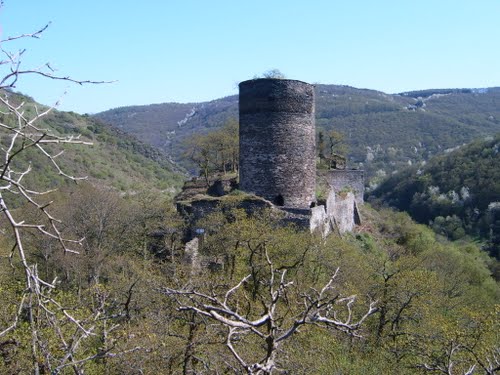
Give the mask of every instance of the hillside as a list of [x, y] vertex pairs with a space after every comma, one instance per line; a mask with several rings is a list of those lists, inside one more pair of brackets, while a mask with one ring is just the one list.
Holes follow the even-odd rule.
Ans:
[[[345, 134], [350, 147], [351, 166], [363, 166], [371, 177], [378, 176], [378, 180], [395, 170], [407, 165], [424, 160], [445, 150], [471, 141], [481, 136], [492, 135], [500, 130], [500, 89], [429, 90], [391, 95], [376, 91], [336, 85], [316, 85], [316, 114], [317, 126], [327, 129], [335, 129]], [[118, 108], [99, 113], [96, 117], [136, 136], [140, 139], [162, 149], [176, 161], [184, 162], [182, 154], [184, 140], [194, 133], [203, 133], [220, 126], [230, 118], [238, 118], [238, 96], [230, 96], [209, 102], [184, 104], [170, 103]]]
[[[60, 145], [59, 149], [65, 151], [57, 160], [65, 173], [77, 177], [87, 177], [89, 181], [95, 185], [107, 186], [123, 192], [134, 191], [145, 188], [165, 191], [173, 194], [182, 182], [184, 171], [157, 149], [116, 128], [104, 124], [101, 120], [87, 116], [81, 116], [72, 112], [63, 112], [54, 110], [38, 122], [38, 126], [46, 129], [53, 134], [64, 135], [81, 135], [81, 140], [94, 143], [90, 146], [86, 145]], [[58, 172], [43, 155], [35, 150], [28, 149], [15, 158], [17, 170], [23, 170], [30, 163], [34, 172], [27, 175], [25, 179], [28, 186], [35, 186], [40, 189], [47, 189], [72, 182], [61, 176]], [[15, 94], [10, 101], [25, 101], [25, 110], [27, 117], [34, 111], [35, 105], [40, 109], [45, 108], [33, 102], [31, 98]], [[2, 123], [9, 123], [15, 120], [8, 115], [0, 114]]]
[[185, 104], [175, 103], [153, 104], [145, 106], [135, 106], [112, 109], [93, 116], [113, 125], [122, 130], [135, 136], [139, 139], [161, 149], [177, 161], [181, 161], [180, 151], [182, 147], [182, 142], [192, 134], [197, 133], [204, 133], [221, 126], [228, 119], [238, 117], [238, 107], [237, 96], [228, 97], [204, 103], [189, 103]]
[[498, 258], [500, 254], [500, 135], [489, 137], [485, 140], [479, 140], [441, 156], [433, 158], [425, 165], [413, 167], [395, 174], [385, 181], [373, 192], [372, 196], [389, 205], [408, 212], [417, 221], [428, 224], [438, 233], [452, 239], [460, 239], [466, 234], [488, 240], [490, 252]]
[[[69, 174], [89, 174], [92, 182], [127, 191], [142, 187], [153, 191], [130, 195], [85, 184], [74, 190], [64, 189], [50, 209], [61, 221], [55, 236], [34, 228], [43, 228], [52, 222], [44, 206], [23, 205], [16, 210], [16, 225], [4, 214], [0, 236], [1, 330], [0, 373], [34, 373], [143, 374], [200, 372], [243, 373], [268, 361], [268, 375], [282, 369], [292, 374], [320, 373], [373, 374], [421, 374], [423, 366], [450, 367], [461, 373], [480, 366], [497, 372], [499, 286], [490, 276], [496, 264], [473, 243], [447, 242], [422, 225], [417, 225], [404, 213], [361, 207], [362, 224], [352, 233], [324, 238], [291, 226], [276, 225], [269, 210], [249, 215], [235, 207], [242, 194], [235, 194], [218, 211], [204, 217], [200, 226], [205, 234], [197, 255], [181, 241], [187, 228], [170, 201], [153, 189], [171, 189], [180, 178], [173, 165], [149, 146], [145, 146], [94, 119], [56, 111], [42, 123], [51, 133], [66, 134], [80, 133], [95, 146], [68, 147], [60, 162]], [[46, 160], [26, 151], [16, 170], [29, 160], [34, 167], [32, 176], [45, 176], [34, 183], [52, 185], [55, 175]], [[497, 157], [498, 138], [484, 154]], [[67, 237], [78, 252], [62, 249]], [[17, 229], [26, 222], [20, 237]], [[4, 147], [9, 137], [1, 138]]]
[[[496, 358], [499, 328], [498, 311], [499, 287], [490, 276], [489, 259], [473, 245], [437, 241], [433, 233], [423, 226], [414, 224], [407, 214], [372, 210], [366, 204], [362, 209], [364, 224], [356, 233], [343, 237], [331, 236], [326, 239], [272, 224], [265, 213], [253, 218], [233, 210], [228, 221], [219, 213], [207, 216], [205, 224], [216, 230], [208, 231], [201, 254], [223, 263], [223, 267], [202, 267], [193, 271], [194, 266], [183, 262], [187, 254], [167, 235], [179, 232], [172, 217], [151, 215], [154, 205], [144, 212], [126, 199], [111, 200], [101, 194], [86, 194], [65, 207], [68, 214], [67, 220], [78, 234], [87, 236], [83, 255], [62, 254], [52, 242], [37, 238], [30, 256], [37, 261], [41, 277], [51, 280], [58, 275], [60, 286], [36, 306], [37, 326], [37, 349], [44, 354], [39, 361], [31, 360], [32, 329], [29, 324], [21, 324], [3, 337], [4, 345], [0, 368], [2, 374], [33, 373], [37, 366], [51, 370], [69, 363], [81, 374], [181, 374], [188, 367], [192, 373], [249, 373], [237, 360], [226, 343], [231, 343], [241, 356], [259, 364], [270, 350], [280, 367], [291, 374], [357, 374], [420, 375], [425, 364], [452, 364], [459, 374]], [[23, 273], [5, 261], [0, 263], [1, 305], [0, 320], [4, 328], [12, 319], [24, 294]], [[144, 250], [144, 224], [149, 228], [163, 228], [166, 238], [159, 238], [151, 252]], [[61, 314], [45, 314], [41, 307], [54, 309], [54, 300], [68, 313], [81, 319], [74, 323]], [[251, 321], [256, 326], [231, 335], [231, 328]], [[79, 339], [77, 347], [68, 349], [66, 337]], [[202, 360], [186, 359], [190, 349]], [[80, 331], [76, 323], [91, 331], [93, 336]], [[110, 349], [100, 357], [89, 353], [101, 354], [104, 344]], [[266, 345], [270, 338], [281, 345]], [[0, 248], [7, 255], [12, 247]], [[65, 359], [70, 349], [73, 361]], [[274, 319], [269, 321], [269, 305]]]

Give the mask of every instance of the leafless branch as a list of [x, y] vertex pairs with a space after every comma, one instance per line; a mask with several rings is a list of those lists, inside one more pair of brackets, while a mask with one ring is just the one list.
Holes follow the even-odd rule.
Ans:
[[[339, 270], [337, 269], [334, 274], [319, 292], [313, 289], [303, 294], [303, 302], [299, 310], [295, 314], [295, 318], [286, 320], [280, 311], [280, 307], [287, 304], [285, 298], [287, 290], [294, 286], [293, 281], [287, 281], [287, 269], [276, 270], [266, 250], [265, 257], [268, 267], [268, 279], [262, 281], [267, 287], [267, 296], [263, 295], [262, 302], [263, 306], [261, 311], [253, 311], [252, 315], [260, 317], [256, 319], [250, 319], [240, 313], [237, 293], [252, 275], [245, 276], [241, 281], [221, 295], [202, 293], [190, 287], [179, 289], [165, 287], [161, 289], [162, 293], [175, 299], [181, 311], [190, 311], [201, 316], [207, 317], [227, 328], [225, 344], [235, 359], [248, 374], [270, 374], [277, 365], [276, 358], [281, 343], [292, 336], [301, 326], [312, 324], [332, 328], [360, 338], [358, 331], [364, 321], [371, 315], [377, 311], [376, 302], [370, 303], [367, 311], [360, 317], [356, 318], [353, 309], [356, 296], [341, 297], [336, 293], [331, 293], [334, 289], [334, 282]], [[242, 341], [234, 338], [252, 334], [261, 339], [266, 348], [264, 356], [259, 362], [251, 363], [246, 360], [243, 355], [243, 349], [238, 349], [237, 344]], [[340, 310], [345, 318], [340, 318]]]
[[44, 31], [50, 26], [51, 22], [50, 22], [38, 30], [32, 33], [22, 34], [16, 36], [12, 36], [8, 37], [5, 39], [0, 40], [0, 43], [3, 43], [19, 39], [32, 38], [40, 38]]
[[136, 347], [131, 349], [123, 351], [116, 353], [109, 351], [102, 351], [95, 354], [82, 359], [61, 365], [52, 370], [52, 374], [59, 374], [64, 368], [82, 364], [93, 360], [105, 358], [113, 358], [118, 357], [135, 352], [142, 350], [142, 347]]
[[12, 324], [1, 332], [0, 333], [0, 337], [2, 337], [6, 335], [8, 333], [16, 328], [17, 328], [19, 317], [21, 313], [24, 306], [25, 298], [26, 300], [26, 295], [24, 294], [18, 308], [17, 313], [14, 318], [14, 320]]
[[[63, 136], [38, 124], [55, 109], [19, 100], [19, 96], [11, 92], [22, 77], [39, 76], [49, 80], [70, 82], [78, 85], [107, 83], [103, 81], [81, 80], [58, 74], [48, 62], [37, 68], [25, 67], [21, 62], [27, 50], [23, 49], [12, 52], [7, 49], [11, 42], [31, 38], [39, 39], [51, 24], [49, 23], [34, 32], [15, 36], [10, 36], [0, 41], [0, 90], [0, 134], [2, 141], [0, 148], [0, 212], [5, 218], [12, 236], [13, 246], [9, 259], [14, 267], [13, 257], [17, 256], [24, 271], [25, 289], [16, 314], [7, 327], [1, 330], [0, 337], [6, 336], [17, 328], [21, 312], [26, 311], [31, 329], [31, 344], [34, 372], [38, 374], [39, 358], [44, 358], [47, 365], [52, 368], [52, 373], [58, 373], [68, 366], [72, 367], [76, 374], [84, 374], [78, 367], [84, 362], [100, 358], [117, 356], [125, 353], [114, 353], [111, 348], [82, 359], [77, 359], [75, 354], [84, 339], [95, 334], [99, 324], [109, 318], [104, 307], [104, 302], [85, 319], [78, 318], [71, 310], [59, 303], [52, 292], [56, 287], [56, 280], [50, 281], [44, 280], [39, 276], [37, 267], [26, 250], [24, 235], [27, 230], [35, 230], [47, 237], [57, 241], [65, 253], [79, 253], [72, 246], [80, 246], [83, 240], [66, 238], [60, 228], [62, 222], [51, 213], [51, 201], [45, 202], [41, 197], [54, 191], [27, 186], [26, 176], [37, 171], [32, 168], [31, 162], [18, 163], [28, 150], [38, 153], [59, 175], [76, 182], [85, 178], [73, 176], [65, 171], [59, 162], [63, 155], [63, 150], [53, 151], [60, 145], [89, 145], [93, 143], [80, 139], [79, 135]], [[43, 336], [40, 329], [42, 323], [53, 328], [64, 354], [57, 365], [52, 366], [55, 361], [43, 341]], [[14, 194], [39, 212], [42, 218], [33, 222], [26, 222], [13, 208], [9, 194]], [[73, 336], [68, 339], [60, 328], [69, 323], [74, 329]], [[105, 335], [115, 330], [119, 325], [106, 325], [101, 331]], [[4, 3], [0, 0], [0, 8]], [[139, 350], [135, 348], [127, 352]]]

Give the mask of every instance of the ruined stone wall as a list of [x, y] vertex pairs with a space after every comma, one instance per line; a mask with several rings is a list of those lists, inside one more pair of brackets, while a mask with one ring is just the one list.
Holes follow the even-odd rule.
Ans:
[[185, 219], [190, 232], [186, 234], [186, 239], [189, 240], [194, 237], [194, 232], [191, 231], [197, 230], [200, 220], [216, 212], [228, 212], [232, 209], [244, 209], [249, 216], [262, 210], [268, 209], [272, 208], [272, 204], [262, 198], [250, 196], [246, 196], [244, 197], [233, 197], [233, 199], [225, 197], [215, 198], [217, 197], [195, 197], [195, 198], [183, 201], [176, 201], [177, 211]]
[[308, 208], [315, 199], [316, 169], [314, 102], [314, 87], [301, 81], [276, 79], [255, 79], [240, 83], [239, 105], [240, 123], [240, 189], [264, 198], [277, 205], [301, 208]]
[[331, 170], [323, 172], [320, 174], [319, 178], [325, 179], [329, 186], [334, 189], [336, 193], [344, 191], [353, 191], [357, 204], [359, 205], [363, 204], [364, 200], [363, 198], [364, 192], [364, 170], [347, 170]]
[[334, 223], [340, 233], [343, 233], [352, 231], [356, 223], [356, 217], [355, 213], [356, 209], [355, 202], [355, 197], [353, 193], [349, 192], [340, 196], [336, 196], [335, 200], [331, 206], [327, 208], [327, 214], [334, 219]]

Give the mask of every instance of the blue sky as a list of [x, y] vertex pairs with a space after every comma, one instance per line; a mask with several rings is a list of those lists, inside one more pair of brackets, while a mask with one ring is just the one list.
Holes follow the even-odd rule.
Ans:
[[111, 84], [82, 87], [32, 78], [24, 78], [16, 88], [44, 104], [54, 104], [66, 90], [59, 109], [83, 113], [93, 113], [116, 107], [166, 102], [195, 102], [206, 101], [237, 93], [237, 83], [276, 67], [289, 78], [313, 83], [340, 84], [380, 90], [389, 93], [428, 88], [477, 87], [500, 86], [500, 0], [426, 0], [416, 1], [394, 0], [307, 0], [247, 0], [152, 0], [132, 1], [6, 0], [0, 14], [2, 38], [35, 30], [50, 21], [51, 25], [40, 40], [25, 40], [19, 43], [4, 43], [2, 48], [12, 50], [27, 48], [22, 62], [25, 67], [37, 67], [48, 61], [60, 74], [79, 79], [117, 81]]

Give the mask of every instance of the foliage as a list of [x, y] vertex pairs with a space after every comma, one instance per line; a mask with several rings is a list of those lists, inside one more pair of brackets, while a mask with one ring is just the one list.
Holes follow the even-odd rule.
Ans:
[[[90, 146], [76, 146], [70, 147], [62, 146], [64, 157], [59, 159], [60, 167], [68, 174], [78, 176], [87, 176], [88, 180], [95, 184], [110, 186], [121, 191], [129, 191], [148, 186], [152, 188], [165, 191], [173, 195], [182, 182], [184, 172], [164, 155], [154, 148], [117, 129], [108, 127], [98, 120], [85, 116], [81, 116], [74, 113], [53, 110], [38, 121], [40, 127], [48, 129], [58, 136], [67, 136], [73, 134], [81, 134], [80, 141], [93, 144]], [[49, 189], [69, 183], [57, 170], [46, 163], [43, 155], [28, 149], [15, 159], [20, 168], [25, 168], [30, 163], [39, 173], [28, 174], [25, 178], [27, 186], [35, 186], [41, 189]], [[25, 114], [35, 113], [35, 108], [43, 110], [47, 109], [23, 96], [16, 94], [10, 94], [10, 99], [15, 103], [24, 102]], [[9, 116], [0, 113], [0, 120], [8, 124]], [[1, 141], [4, 145], [8, 138], [3, 138]]]
[[466, 234], [488, 240], [487, 248], [493, 256], [499, 257], [497, 214], [497, 202], [500, 198], [500, 157], [499, 149], [500, 135], [487, 140], [477, 141], [470, 144], [441, 157], [434, 158], [426, 165], [412, 168], [394, 175], [389, 178], [374, 191], [373, 195], [386, 203], [399, 209], [407, 211], [418, 221], [422, 223], [429, 223], [436, 232], [450, 239], [455, 240], [463, 238]]
[[[363, 224], [355, 234], [322, 239], [296, 228], [278, 225], [271, 210], [253, 214], [227, 207], [204, 218], [205, 237], [197, 239], [202, 246], [189, 262], [181, 239], [190, 236], [171, 201], [151, 188], [151, 184], [163, 180], [167, 188], [179, 177], [170, 173], [174, 166], [150, 148], [123, 136], [97, 121], [69, 113], [47, 111], [27, 98], [2, 91], [3, 114], [0, 121], [3, 132], [0, 141], [4, 154], [1, 177], [0, 260], [0, 373], [102, 374], [259, 373], [339, 373], [394, 374], [499, 372], [500, 367], [499, 350], [499, 287], [488, 274], [489, 258], [472, 243], [451, 243], [437, 238], [430, 229], [415, 223], [405, 214], [362, 207]], [[70, 173], [93, 167], [97, 163], [110, 167], [91, 169], [91, 183], [67, 184], [60, 190], [36, 191], [41, 188], [52, 188], [56, 173], [77, 181]], [[94, 151], [71, 153], [63, 143], [73, 143], [75, 130], [97, 145]], [[498, 224], [498, 203], [482, 196], [477, 205], [486, 204], [488, 212], [484, 217], [494, 234]], [[453, 203], [475, 199], [472, 186], [444, 196]], [[458, 214], [444, 217], [437, 223], [456, 236]], [[430, 172], [417, 177], [416, 186], [424, 186], [430, 194], [436, 194]], [[19, 64], [14, 63], [1, 84], [13, 87], [19, 76]], [[210, 166], [224, 170], [228, 159], [217, 146]], [[481, 156], [496, 161], [496, 147], [482, 147]], [[122, 178], [124, 194], [111, 187], [116, 175]], [[224, 201], [229, 207], [243, 197], [236, 193]], [[58, 160], [57, 147], [65, 150], [65, 159]], [[51, 73], [43, 70], [30, 72], [51, 78]], [[81, 245], [79, 253], [71, 250], [67, 244]], [[14, 55], [6, 53], [9, 62], [17, 62]], [[21, 37], [37, 37], [44, 30]], [[343, 87], [341, 91], [348, 95], [353, 89]], [[389, 104], [379, 110], [392, 111]], [[373, 99], [379, 94], [366, 92]]]
[[[345, 143], [349, 146], [348, 161], [354, 166], [363, 167], [369, 180], [374, 184], [379, 183], [381, 174], [388, 175], [411, 164], [415, 165], [447, 150], [482, 136], [494, 135], [498, 130], [500, 115], [500, 89], [494, 88], [479, 90], [448, 90], [444, 92], [432, 92], [437, 95], [418, 94], [415, 98], [411, 95], [391, 95], [376, 91], [359, 89], [347, 86], [317, 84], [315, 88], [316, 125], [327, 133], [332, 130], [345, 134]], [[96, 116], [162, 149], [175, 160], [192, 169], [185, 157], [185, 141], [195, 134], [202, 134], [221, 127], [227, 120], [238, 116], [238, 96], [231, 96], [205, 103], [191, 104], [168, 103], [146, 106], [123, 107], [100, 113]]]
[[[204, 227], [218, 229], [208, 231], [200, 253], [202, 267], [194, 270], [182, 261], [184, 252], [171, 233], [181, 237], [182, 229], [168, 202], [144, 192], [123, 197], [112, 191], [87, 185], [67, 188], [55, 207], [66, 225], [65, 234], [86, 235], [82, 254], [65, 258], [49, 241], [41, 242], [34, 234], [27, 244], [30, 256], [36, 257], [41, 276], [62, 280], [56, 299], [87, 325], [95, 314], [105, 317], [74, 352], [74, 359], [98, 355], [78, 368], [86, 373], [140, 373], [239, 372], [242, 368], [226, 345], [227, 329], [205, 317], [181, 308], [176, 299], [164, 295], [167, 290], [191, 290], [211, 297], [224, 295], [241, 281], [246, 280], [231, 294], [230, 305], [248, 320], [263, 317], [270, 285], [279, 286], [283, 271], [286, 284], [275, 311], [276, 331], [261, 331], [266, 335], [283, 333], [303, 310], [305, 296], [314, 296], [336, 273], [329, 296], [338, 299], [356, 295], [356, 302], [352, 306], [353, 319], [362, 317], [371, 301], [376, 301], [377, 312], [366, 318], [352, 337], [336, 329], [305, 324], [279, 346], [275, 359], [276, 367], [295, 373], [356, 373], [419, 374], [433, 368], [453, 365], [453, 373], [475, 366], [478, 371], [493, 362], [498, 338], [495, 304], [499, 298], [499, 289], [488, 274], [488, 258], [473, 245], [461, 245], [438, 241], [432, 231], [415, 223], [405, 214], [363, 208], [363, 225], [358, 233], [340, 238], [331, 235], [326, 241], [291, 227], [276, 227], [268, 211], [249, 219], [243, 211], [205, 217]], [[3, 342], [0, 365], [3, 372], [30, 371], [30, 336], [21, 323]], [[0, 263], [2, 322], [10, 321], [23, 294], [22, 274], [11, 272], [6, 258]], [[265, 357], [262, 341], [242, 331], [232, 335], [234, 349], [248, 362], [258, 362]], [[40, 320], [40, 335], [50, 356], [41, 361], [55, 368], [63, 363], [58, 351], [59, 334]], [[346, 319], [342, 305], [336, 303], [337, 319]], [[62, 335], [73, 335], [69, 325], [64, 322]], [[1, 246], [2, 255], [8, 255], [8, 248]], [[115, 358], [104, 353], [122, 353]], [[268, 282], [274, 274], [274, 285]]]
[[[120, 326], [116, 321], [110, 324], [111, 317], [130, 317], [130, 299], [135, 282], [128, 289], [126, 303], [122, 306], [112, 299], [106, 285], [100, 282], [105, 259], [113, 249], [105, 239], [112, 238], [114, 244], [124, 246], [117, 229], [126, 230], [124, 223], [119, 221], [120, 211], [116, 209], [117, 198], [100, 192], [98, 206], [85, 205], [93, 195], [85, 197], [85, 201], [67, 199], [64, 211], [57, 213], [57, 206], [51, 198], [62, 198], [57, 189], [61, 178], [74, 183], [86, 179], [73, 174], [79, 165], [61, 157], [70, 145], [91, 145], [92, 134], [87, 128], [83, 139], [75, 131], [80, 126], [90, 125], [93, 131], [101, 126], [94, 119], [90, 124], [70, 113], [57, 112], [52, 108], [38, 105], [30, 98], [12, 92], [20, 78], [36, 76], [80, 84], [100, 82], [76, 80], [66, 76], [58, 76], [47, 63], [37, 68], [26, 68], [21, 59], [27, 50], [13, 52], [4, 47], [14, 41], [40, 37], [49, 25], [32, 33], [6, 37], [0, 41], [2, 56], [0, 63], [0, 145], [2, 160], [0, 171], [1, 253], [8, 262], [1, 265], [0, 276], [6, 292], [1, 304], [5, 308], [0, 315], [0, 372], [5, 373], [65, 373], [70, 370], [76, 374], [91, 373], [108, 358], [133, 352], [138, 348], [123, 349], [116, 354], [113, 336]], [[98, 135], [104, 138], [97, 140], [109, 142], [112, 131], [105, 130]], [[61, 279], [68, 281], [66, 289], [58, 286]], [[147, 156], [141, 155], [145, 160], [159, 154], [154, 152]], [[77, 266], [78, 256], [83, 256], [83, 265]], [[73, 289], [68, 286], [74, 280], [79, 289]], [[153, 150], [149, 147], [143, 146], [143, 154]], [[133, 142], [115, 148], [127, 149]], [[60, 220], [65, 216], [69, 219], [65, 223]], [[115, 232], [106, 231], [114, 225]], [[86, 236], [77, 240], [76, 235]], [[12, 272], [6, 272], [9, 265]]]
[[284, 79], [287, 77], [278, 69], [270, 69], [262, 74], [262, 78], [275, 79]]
[[348, 147], [345, 141], [345, 135], [337, 131], [333, 130], [326, 132], [322, 129], [318, 130], [317, 150], [319, 161], [317, 167], [327, 169], [331, 168], [342, 169], [346, 168], [346, 159], [348, 151]]
[[226, 122], [222, 128], [210, 132], [206, 134], [195, 134], [186, 141], [186, 154], [189, 159], [196, 164], [200, 172], [208, 183], [209, 178], [215, 173], [223, 173], [224, 175], [229, 172], [236, 173], [238, 168], [239, 160], [239, 147], [238, 124], [236, 120], [233, 119]]

